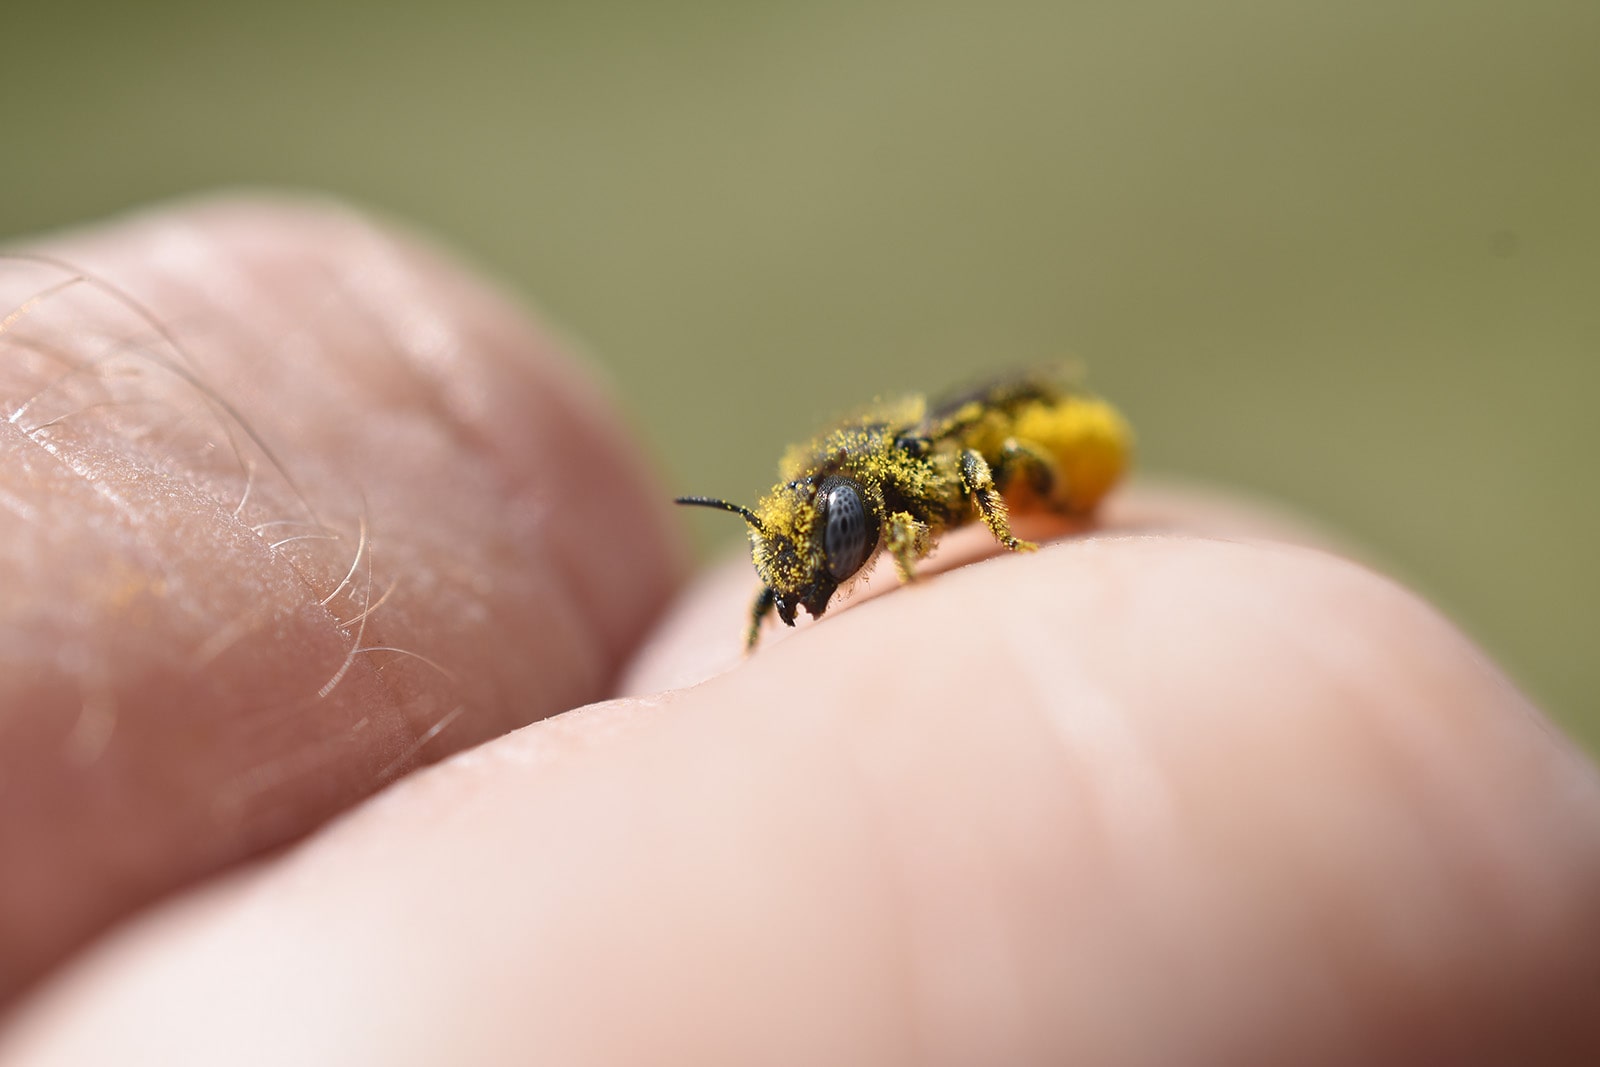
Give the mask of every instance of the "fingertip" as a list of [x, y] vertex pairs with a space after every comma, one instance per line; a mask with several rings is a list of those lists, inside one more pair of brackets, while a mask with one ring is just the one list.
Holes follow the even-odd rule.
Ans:
[[[844, 751], [880, 839], [896, 843], [897, 909], [928, 972], [923, 1017], [950, 1024], [936, 1040], [974, 1049], [996, 1031], [1028, 1036], [1036, 1058], [1105, 1056], [1139, 1062], [1244, 1062], [1327, 1050], [1316, 1062], [1478, 1059], [1536, 1050], [1555, 1058], [1600, 1047], [1591, 1001], [1600, 953], [1600, 789], [1593, 767], [1437, 612], [1385, 577], [1314, 548], [1169, 535], [1109, 533], [961, 568], [859, 605], [761, 650], [691, 695], [740, 716], [824, 729]], [[770, 755], [746, 740], [738, 751], [758, 764]], [[709, 598], [695, 608], [694, 626], [710, 627]]]

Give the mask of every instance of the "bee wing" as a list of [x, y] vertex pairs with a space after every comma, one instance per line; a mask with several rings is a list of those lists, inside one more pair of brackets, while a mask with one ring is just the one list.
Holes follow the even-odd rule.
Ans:
[[923, 435], [936, 438], [954, 433], [994, 412], [1008, 412], [1024, 404], [1040, 400], [1048, 400], [1083, 391], [1083, 371], [1079, 364], [1065, 362], [1039, 365], [1003, 372], [942, 397], [933, 404], [921, 426]]

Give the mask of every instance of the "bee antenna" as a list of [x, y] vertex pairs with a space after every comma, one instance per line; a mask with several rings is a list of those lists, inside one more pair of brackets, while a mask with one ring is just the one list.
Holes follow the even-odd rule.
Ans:
[[758, 516], [748, 508], [715, 498], [695, 496], [675, 498], [675, 503], [681, 505], [710, 507], [738, 514], [753, 528], [759, 533], [765, 534], [766, 530]]

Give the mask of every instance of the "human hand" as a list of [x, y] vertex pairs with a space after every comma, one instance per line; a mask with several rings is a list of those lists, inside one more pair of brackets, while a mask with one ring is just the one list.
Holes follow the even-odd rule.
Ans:
[[[148, 297], [157, 322], [199, 329], [195, 375], [269, 446], [221, 447], [225, 422], [181, 376], [135, 363], [132, 393], [97, 363], [85, 374], [106, 402], [48, 386], [68, 363], [106, 352], [106, 331], [160, 347], [137, 315], [84, 331], [107, 308], [42, 302], [8, 325], [7, 412], [40, 393], [7, 441], [5, 575], [0, 924], [9, 993], [93, 938], [13, 1010], [0, 1041], [0, 1062], [1235, 1063], [1593, 1062], [1600, 1054], [1600, 788], [1594, 771], [1444, 619], [1388, 581], [1313, 547], [1293, 527], [1205, 497], [1133, 492], [1115, 502], [1104, 532], [953, 570], [885, 596], [892, 574], [813, 626], [768, 633], [748, 661], [737, 654], [752, 580], [747, 560], [709, 573], [645, 638], [682, 565], [665, 499], [592, 387], [496, 299], [431, 256], [336, 212], [256, 205], [211, 205], [61, 242], [55, 254]], [[938, 568], [984, 555], [982, 530], [948, 538]], [[362, 801], [390, 776], [477, 744]], [[329, 537], [268, 546], [305, 501], [294, 533]], [[339, 811], [347, 813], [294, 847], [267, 853]], [[8, 307], [49, 283], [36, 272]]]

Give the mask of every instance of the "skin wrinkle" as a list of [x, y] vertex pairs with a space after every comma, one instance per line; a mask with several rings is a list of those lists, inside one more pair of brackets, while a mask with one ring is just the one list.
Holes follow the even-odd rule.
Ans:
[[[1122, 762], [1108, 758], [1105, 748], [1093, 748], [1086, 754], [1081, 743], [1090, 733], [1103, 737], [1112, 722], [1102, 719], [1095, 730], [1075, 731], [1068, 724], [1084, 725], [1086, 707], [1107, 698], [1088, 681], [1086, 648], [1063, 649], [1043, 628], [1031, 624], [1025, 613], [1009, 615], [995, 633], [993, 656], [1014, 681], [1018, 692], [1015, 701], [1027, 721], [1029, 740], [1037, 738], [1037, 747], [1060, 764], [1053, 778], [1060, 792], [1058, 819], [1048, 820], [1020, 812], [1011, 831], [1021, 836], [1015, 847], [1025, 850], [1028, 835], [1056, 843], [1063, 853], [1062, 867], [1112, 867], [1120, 850], [1115, 833], [1117, 812], [1110, 801]], [[1054, 1005], [1041, 1000], [1037, 990], [1062, 984], [1030, 977], [1026, 961], [1038, 929], [1030, 930], [1026, 915], [1013, 918], [1007, 944], [1007, 985], [1025, 1023], [1019, 1032], [1047, 1034], [1062, 1016], [1081, 1019], [1091, 998], [1062, 997]], [[1055, 921], [1081, 926], [1086, 920], [1081, 887], [1069, 884]], [[974, 1027], [974, 1041], [964, 1062], [976, 1062], [984, 1057], [981, 1029]], [[1051, 546], [1048, 551], [1094, 550], [1088, 542], [1069, 546]], [[1006, 916], [1005, 893], [995, 899], [998, 917]], [[1040, 1050], [1034, 1049], [1030, 1058], [1017, 1049], [1013, 1062], [1039, 1058]], [[1040, 831], [1050, 820], [1061, 824], [1056, 832]], [[1101, 710], [1115, 716], [1115, 708], [1107, 704]], [[1126, 788], [1115, 791], [1127, 798]]]
[[[192, 399], [209, 409], [219, 431], [228, 442], [230, 452], [242, 465], [247, 463], [241, 451], [240, 435], [263, 455], [315, 521], [304, 495], [294, 486], [285, 468], [228, 402], [204, 386], [199, 366], [191, 349], [181, 341], [171, 324], [160, 321], [148, 306], [124, 289], [55, 256], [32, 252], [7, 254], [4, 258], [13, 263], [34, 264], [49, 270], [68, 274], [71, 282], [97, 300], [97, 310], [115, 312], [119, 317], [131, 319], [136, 331], [130, 334], [107, 333], [108, 350], [85, 360], [65, 359], [72, 369], [46, 385], [26, 402], [30, 406], [42, 393], [124, 355], [130, 357], [141, 382], [152, 369], [161, 371], [169, 389], [177, 384], [187, 385]], [[105, 404], [87, 406], [104, 414], [101, 423], [112, 451], [144, 435], [138, 422], [124, 423], [117, 421], [117, 400], [104, 390]], [[197, 452], [190, 452], [183, 474], [192, 479], [203, 473], [197, 460], [215, 444], [209, 441]], [[109, 384], [117, 369], [108, 367], [93, 384]], [[156, 457], [145, 456], [147, 462], [159, 471], [167, 466]], [[76, 343], [82, 346], [86, 339], [79, 337]], [[144, 398], [133, 397], [134, 404]]]
[[[1043, 840], [1059, 842], [1071, 855], [1068, 866], [1115, 871], [1147, 854], [1160, 838], [1146, 838], [1121, 821], [1127, 813], [1106, 803], [1111, 783], [1127, 773], [1130, 763], [1151, 765], [1154, 753], [1147, 744], [1115, 747], [1116, 756], [1094, 745], [1085, 753], [1082, 743], [1095, 733], [1081, 728], [1084, 684], [1104, 652], [1097, 646], [1103, 635], [1122, 631], [1130, 606], [1113, 567], [1086, 592], [1084, 586], [1042, 586], [1004, 617], [988, 654], [1020, 691], [1016, 705], [1030, 737], [1038, 734], [1062, 764], [1056, 777], [1071, 794], [1059, 804], [1063, 828], [1053, 833], [1039, 831], [1044, 812], [1018, 820]], [[1051, 1004], [1034, 1005], [1032, 1025], [1019, 1029], [1037, 1034], [1060, 1028], [1077, 1029], [1087, 1043], [1086, 1054], [1093, 1060], [1097, 1032], [1105, 1056], [1113, 1055], [1110, 1035], [1092, 1012], [1106, 992], [1090, 983]], [[1077, 938], [1093, 937], [1093, 924], [1109, 898], [1087, 886], [1072, 892], [1062, 901], [1059, 921], [1069, 924]], [[1101, 607], [1109, 609], [1096, 633], [1077, 643], [1063, 640], [1059, 630], [1039, 621], [1064, 613], [1102, 617]], [[1082, 560], [1103, 558], [1103, 542], [1127, 539], [1097, 537], [1048, 547], [1046, 552], [1071, 554]], [[1019, 990], [1052, 986], [1017, 961], [1010, 985]], [[1151, 1039], [1124, 1030], [1115, 1042], [1120, 1056], [1138, 1058], [1134, 1051]], [[1031, 938], [1022, 928], [1011, 939], [1013, 957], [1026, 960]], [[1142, 787], [1165, 793], [1158, 770], [1140, 775]], [[982, 1059], [982, 1027], [977, 1027], [966, 1063]], [[1037, 1062], [1044, 1053], [1034, 1048], [1031, 1057], [1013, 1049], [1011, 1062]], [[1010, 561], [998, 560], [983, 566], [1008, 566]], [[1173, 814], [1169, 802], [1162, 805], [1168, 818]], [[1014, 920], [1025, 929], [1028, 916]], [[1120, 730], [1126, 737], [1131, 731], [1125, 722]], [[1111, 706], [1107, 711], [1114, 719], [1119, 710]], [[996, 728], [1016, 729], [1009, 721]]]
[[1118, 842], [1174, 841], [1182, 820], [1178, 800], [1159, 768], [1156, 752], [1134, 718], [1129, 716], [1080, 656], [1061, 656], [1059, 646], [1045, 639], [1034, 626], [1008, 620], [1005, 645], [1016, 665], [1010, 669], [1037, 705], [1050, 739], [1057, 745], [1065, 765], [1064, 778], [1079, 785], [1081, 821], [1086, 831], [1082, 839], [1098, 855], [1122, 864], [1141, 860], [1141, 849], [1118, 847]]
[[[931, 810], [907, 811], [899, 784], [919, 776], [925, 761], [918, 739], [904, 730], [906, 716], [956, 714], [954, 709], [922, 700], [924, 694], [941, 690], [943, 673], [963, 674], [970, 662], [1013, 663], [1018, 651], [986, 631], [968, 626], [954, 632], [963, 648], [959, 663], [933, 668], [906, 693], [904, 678], [867, 681], [873, 687], [853, 692], [862, 707], [896, 709], [878, 725], [873, 718], [854, 722], [846, 750], [863, 769], [853, 776], [863, 781], [864, 809], [891, 859], [886, 874], [902, 904], [895, 912], [896, 940], [903, 942], [909, 1004], [908, 1060], [921, 1063], [1000, 1062], [1031, 1062], [1027, 1049], [1004, 1043], [1005, 1036], [1036, 1032], [1038, 1006], [1028, 1006], [1026, 970], [1018, 961], [1029, 935], [1022, 929], [1028, 916], [1011, 914], [996, 880], [1015, 867], [993, 830], [1014, 825], [1022, 836], [1079, 846], [1087, 826], [1076, 803], [1064, 802], [1057, 809], [1076, 812], [1064, 833], [1040, 832], [1041, 813], [1017, 810], [1016, 800], [975, 789], [955, 772], [938, 787], [942, 799]], [[980, 767], [1003, 751], [1030, 748], [1043, 726], [1021, 700], [1015, 707], [983, 709], [994, 718], [994, 729], [981, 734], [991, 745], [973, 747], [966, 760]], [[946, 1019], [975, 1011], [986, 1017], [987, 1026], [963, 1034], [950, 1032]], [[1085, 793], [1071, 773], [1057, 776], [1058, 787], [1076, 799]], [[1029, 669], [1026, 662], [998, 671], [1013, 678]], [[914, 826], [940, 828], [931, 840]], [[945, 890], [956, 883], [965, 888], [956, 896]], [[1017, 842], [1016, 852], [1027, 851], [1027, 842]]]
[[[923, 1000], [947, 1011], [961, 1008], [961, 1000], [980, 990], [984, 1002], [980, 1008], [993, 1037], [969, 1031], [964, 1047], [930, 1027], [929, 1047], [943, 1050], [946, 1063], [970, 1062], [990, 1050], [1003, 1062], [1022, 1062], [1032, 1058], [1024, 1035], [1043, 1033], [1042, 1023], [1054, 1012], [1040, 1001], [1040, 985], [1029, 981], [1029, 969], [1024, 960], [1037, 930], [1031, 927], [1029, 913], [1013, 906], [1020, 893], [1006, 885], [1032, 881], [1030, 869], [1017, 879], [1014, 852], [1029, 842], [1006, 840], [1011, 835], [1034, 839], [1039, 825], [1027, 825], [1027, 811], [1016, 811], [1016, 821], [985, 833], [981, 825], [970, 830], [976, 869], [982, 872], [973, 893], [943, 913], [942, 934], [947, 940], [954, 934], [967, 940], [966, 952], [958, 956], [941, 952], [936, 943], [924, 957], [924, 975], [938, 975], [943, 986], [937, 1001]], [[1063, 835], [1046, 833], [1042, 837], [1057, 848], [1064, 847]], [[975, 981], [967, 968], [985, 980]]]
[[[85, 453], [86, 447], [73, 448], [41, 441], [25, 433], [20, 436], [47, 454], [62, 469], [68, 471], [98, 499], [110, 505], [119, 517], [118, 535], [128, 537], [139, 550], [134, 570], [157, 573], [159, 583], [180, 582], [184, 571], [163, 550], [163, 544], [151, 533], [146, 521], [147, 516], [111, 485], [108, 479], [114, 475], [130, 486], [146, 480], [158, 480], [167, 487], [150, 494], [153, 499], [165, 501], [167, 506], [180, 499], [204, 509], [218, 505], [216, 501], [183, 482], [173, 480], [146, 466], [115, 453], [90, 452], [102, 458], [87, 462], [73, 455]], [[243, 531], [254, 540], [259, 536], [246, 527]], [[273, 552], [274, 558], [286, 558]]]
[[[927, 997], [918, 993], [919, 969], [926, 955], [921, 949], [912, 905], [918, 897], [918, 887], [908, 874], [910, 867], [902, 853], [890, 791], [873, 788], [872, 764], [882, 761], [873, 759], [866, 746], [856, 740], [861, 733], [843, 732], [833, 754], [841, 765], [841, 777], [849, 783], [851, 795], [859, 798], [860, 815], [854, 826], [866, 838], [859, 851], [870, 860], [860, 863], [861, 879], [881, 886], [879, 893], [893, 902], [878, 933], [883, 947], [881, 955], [887, 971], [899, 981], [889, 983], [903, 992], [883, 1009], [895, 1019], [887, 1027], [903, 1034], [909, 1060], [925, 1063], [935, 1063], [926, 1036], [933, 1032], [926, 1009]], [[868, 706], [875, 704], [866, 693]]]
[[65, 452], [52, 441], [42, 440], [30, 433], [24, 432], [23, 436], [90, 487], [100, 499], [110, 505], [130, 526], [135, 525], [140, 516], [125, 497], [113, 490], [106, 480], [106, 472], [92, 464], [87, 464], [70, 452]]

